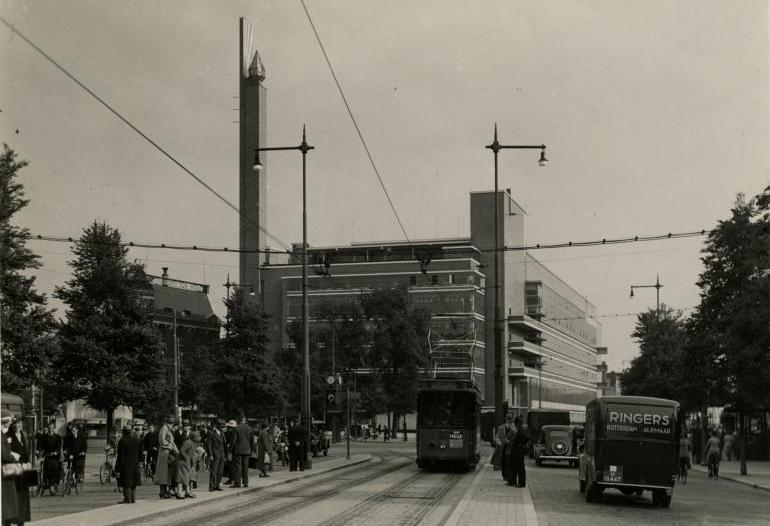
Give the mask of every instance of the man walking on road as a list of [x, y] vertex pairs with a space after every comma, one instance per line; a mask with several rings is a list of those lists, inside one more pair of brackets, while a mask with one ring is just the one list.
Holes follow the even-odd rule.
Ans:
[[224, 434], [225, 426], [225, 420], [219, 419], [214, 427], [208, 435], [206, 443], [206, 451], [210, 458], [209, 473], [209, 492], [221, 491], [220, 483], [223, 475], [225, 459], [225, 438]]
[[246, 422], [246, 416], [241, 416], [241, 422], [235, 429], [235, 441], [233, 454], [233, 458], [235, 463], [233, 488], [242, 487], [248, 487], [248, 464], [249, 458], [254, 450], [254, 431]]
[[[263, 423], [261, 427], [261, 431], [259, 432], [257, 448], [257, 465], [259, 469], [261, 478], [268, 477], [267, 469], [270, 465], [269, 459], [269, 455], [272, 450], [272, 435], [268, 429], [268, 423]], [[266, 463], [266, 456], [268, 460]]]

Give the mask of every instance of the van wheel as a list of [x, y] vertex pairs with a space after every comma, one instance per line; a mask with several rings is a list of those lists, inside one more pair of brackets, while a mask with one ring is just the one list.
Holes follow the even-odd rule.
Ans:
[[579, 480], [579, 489], [580, 493], [584, 493], [586, 489], [586, 481], [584, 480]]

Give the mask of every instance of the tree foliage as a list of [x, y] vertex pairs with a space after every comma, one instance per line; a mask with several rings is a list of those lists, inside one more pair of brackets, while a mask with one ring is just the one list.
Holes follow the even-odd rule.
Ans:
[[639, 343], [640, 354], [632, 360], [630, 368], [623, 374], [623, 394], [674, 399], [679, 400], [678, 381], [677, 376], [686, 339], [685, 324], [681, 311], [676, 311], [663, 303], [658, 311], [651, 309], [638, 315], [635, 329], [631, 336]]
[[368, 319], [371, 347], [368, 358], [369, 365], [376, 370], [384, 398], [385, 406], [391, 411], [398, 413], [412, 412], [415, 408], [417, 396], [417, 379], [420, 368], [426, 365], [428, 354], [428, 331], [430, 319], [430, 312], [416, 308], [409, 297], [407, 288], [377, 289], [361, 297], [362, 308]]
[[120, 232], [103, 222], [94, 221], [84, 232], [73, 248], [75, 259], [69, 262], [72, 269], [72, 277], [64, 286], [56, 288], [55, 295], [66, 304], [67, 321], [61, 328], [62, 352], [54, 365], [67, 398], [73, 399], [83, 398], [90, 407], [108, 412], [108, 434], [111, 430], [112, 413], [119, 405], [140, 406], [146, 401], [158, 398], [164, 390], [164, 370], [161, 360], [163, 345], [152, 327], [149, 309], [139, 294], [144, 280], [142, 265], [126, 261], [127, 249], [122, 246]]
[[225, 301], [228, 317], [225, 327], [226, 335], [220, 342], [220, 351], [214, 363], [215, 378], [211, 385], [219, 413], [233, 415], [242, 413], [247, 416], [267, 416], [279, 413], [282, 405], [282, 377], [273, 360], [268, 358], [268, 345], [267, 331], [268, 317], [261, 304], [241, 289], [236, 289], [235, 293]]
[[42, 381], [44, 387], [55, 387], [47, 380], [51, 361], [58, 351], [55, 320], [47, 305], [47, 298], [35, 289], [35, 276], [28, 275], [29, 271], [40, 267], [39, 256], [26, 246], [30, 236], [28, 229], [14, 225], [12, 221], [13, 216], [27, 206], [29, 201], [24, 198], [23, 186], [17, 179], [20, 170], [27, 165], [27, 161], [17, 161], [15, 152], [5, 144], [0, 160], [0, 324], [2, 328], [2, 379], [3, 389], [18, 392], [36, 382]]
[[723, 402], [741, 413], [770, 408], [770, 335], [770, 223], [770, 186], [755, 198], [748, 200], [742, 195], [738, 196], [729, 219], [721, 221], [709, 236], [701, 258], [704, 266], [698, 284], [701, 289], [701, 302], [694, 317], [694, 329], [708, 344], [725, 389]]

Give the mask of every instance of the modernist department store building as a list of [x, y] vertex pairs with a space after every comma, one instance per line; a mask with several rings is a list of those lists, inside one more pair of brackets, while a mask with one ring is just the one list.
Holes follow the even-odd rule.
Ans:
[[[309, 314], [313, 331], [315, 304], [332, 302], [342, 308], [370, 289], [406, 285], [416, 305], [431, 310], [431, 346], [454, 346], [473, 355], [473, 372], [487, 408], [494, 405], [494, 250], [494, 192], [472, 192], [470, 196], [470, 237], [403, 242], [376, 242], [327, 247], [309, 247]], [[503, 398], [514, 411], [521, 414], [532, 408], [558, 408], [573, 411], [573, 420], [582, 420], [586, 403], [598, 395], [601, 381], [597, 356], [607, 352], [600, 344], [600, 326], [593, 317], [596, 309], [588, 300], [526, 251], [504, 251], [500, 263], [500, 289], [503, 296], [505, 385]], [[276, 260], [277, 253], [265, 265], [261, 292], [266, 310], [270, 315], [270, 342], [275, 350], [291, 345], [286, 330], [290, 321], [301, 318], [302, 292], [301, 264]], [[524, 246], [524, 211], [506, 191], [497, 192], [501, 246]]]

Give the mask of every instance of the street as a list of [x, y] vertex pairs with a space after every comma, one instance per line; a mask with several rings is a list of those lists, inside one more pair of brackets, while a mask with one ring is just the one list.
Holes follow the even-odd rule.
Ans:
[[585, 525], [597, 526], [622, 524], [627, 525], [646, 525], [654, 523], [671, 525], [716, 524], [765, 525], [770, 524], [770, 492], [754, 489], [748, 486], [725, 480], [712, 480], [702, 473], [690, 469], [687, 485], [677, 484], [674, 490], [671, 509], [653, 507], [650, 493], [646, 492], [641, 496], [625, 496], [615, 489], [605, 491], [600, 502], [588, 504], [578, 489], [576, 470], [557, 464], [549, 464], [538, 467], [531, 463], [527, 464], [528, 483], [535, 506], [540, 526]]
[[[228, 489], [210, 501], [158, 501], [156, 485], [141, 486], [140, 502], [135, 507], [111, 508], [121, 514], [120, 523], [150, 526], [195, 525], [237, 526], [257, 523], [279, 525], [350, 525], [365, 522], [370, 525], [513, 524], [535, 524], [534, 517], [527, 517], [522, 503], [532, 502], [540, 526], [640, 524], [732, 524], [751, 525], [770, 524], [770, 493], [726, 480], [711, 480], [704, 474], [691, 470], [687, 485], [676, 485], [670, 510], [653, 507], [649, 494], [627, 497], [614, 490], [606, 490], [600, 503], [586, 503], [577, 486], [576, 470], [557, 464], [538, 467], [527, 459], [528, 490], [506, 487], [499, 474], [486, 465], [468, 472], [418, 470], [414, 462], [414, 438], [407, 442], [357, 441], [350, 444], [352, 456], [371, 455], [371, 460], [332, 471], [320, 471], [326, 463], [341, 461], [345, 456], [345, 444], [333, 444], [329, 457], [314, 458], [314, 468], [296, 480], [275, 483], [288, 474], [285, 468], [277, 467], [269, 486], [257, 478], [248, 491], [228, 495]], [[33, 516], [36, 520], [114, 504], [119, 496], [92, 479], [80, 495], [64, 498], [47, 496], [33, 501]], [[200, 496], [210, 496], [203, 482], [197, 491]], [[491, 450], [486, 444], [482, 449], [483, 459], [488, 460]], [[141, 510], [149, 505], [156, 511], [142, 517]], [[132, 520], [131, 513], [137, 511], [137, 518]], [[198, 480], [206, 480], [202, 471]]]

